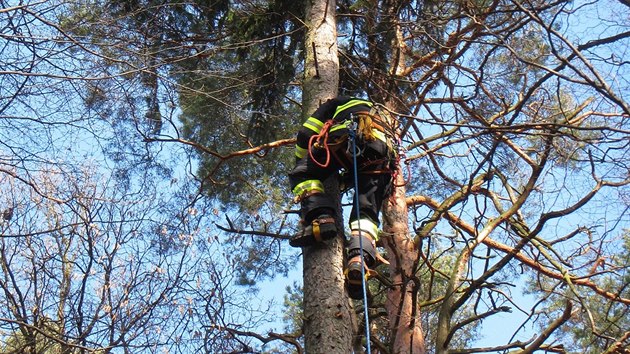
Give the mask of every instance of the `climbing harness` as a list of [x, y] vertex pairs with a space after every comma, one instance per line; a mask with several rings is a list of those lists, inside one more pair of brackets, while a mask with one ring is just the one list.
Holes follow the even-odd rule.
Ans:
[[[393, 166], [391, 166], [392, 182], [393, 187], [401, 187], [406, 185], [410, 182], [409, 179], [411, 175], [411, 168], [409, 164], [405, 162], [407, 173], [407, 179], [403, 176], [403, 180], [402, 184], [395, 184], [399, 174], [402, 174], [398, 167], [405, 158], [405, 153], [403, 148], [401, 148], [401, 140], [408, 128], [408, 126], [404, 127], [397, 138], [395, 132], [397, 130], [390, 125], [384, 124], [381, 128], [385, 135], [388, 139], [387, 144], [395, 153]], [[375, 104], [370, 113], [372, 115], [374, 111], [377, 116], [385, 114], [390, 115], [390, 111], [385, 108], [381, 109], [378, 108], [383, 106], [379, 104]]]
[[[391, 143], [395, 141], [395, 130], [386, 123], [379, 115], [380, 110], [376, 107], [372, 107], [370, 111], [363, 111], [350, 114], [350, 119], [343, 122], [338, 122], [333, 119], [327, 120], [319, 130], [317, 134], [312, 135], [309, 139], [307, 149], [309, 156], [314, 163], [323, 168], [327, 168], [330, 164], [332, 155], [347, 170], [349, 161], [344, 161], [344, 158], [336, 153], [338, 147], [347, 141], [348, 135], [338, 136], [336, 141], [329, 141], [329, 134], [336, 131], [344, 128], [350, 130], [350, 126], [353, 125], [353, 130], [354, 138], [366, 141], [380, 140], [387, 145], [390, 151], [398, 151], [397, 146]], [[314, 153], [314, 149], [323, 149], [325, 152], [325, 160], [322, 162], [316, 159]], [[369, 173], [384, 173], [389, 171], [384, 170], [382, 171], [373, 171]], [[372, 161], [369, 163], [377, 163], [383, 161]], [[361, 166], [362, 169], [368, 165]], [[357, 154], [357, 151], [352, 152]]]
[[[360, 224], [358, 229], [359, 235], [359, 240], [361, 275], [361, 282], [363, 293], [364, 316], [367, 353], [371, 354], [371, 346], [369, 322], [367, 294], [367, 282], [365, 278], [366, 275], [365, 270], [365, 262], [363, 256], [363, 238], [361, 234]], [[354, 186], [355, 188], [354, 193], [356, 205], [359, 206], [358, 179], [358, 174], [356, 154], [356, 130], [357, 126], [356, 122], [352, 122], [349, 127], [349, 136], [352, 143], [352, 152], [354, 171]], [[357, 220], [360, 220], [360, 212], [358, 206], [356, 212]]]

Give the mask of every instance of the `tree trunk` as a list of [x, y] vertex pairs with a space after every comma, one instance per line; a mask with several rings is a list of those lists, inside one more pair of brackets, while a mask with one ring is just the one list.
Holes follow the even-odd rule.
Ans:
[[[354, 317], [350, 303], [344, 288], [343, 261], [343, 239], [341, 235], [334, 240], [304, 249], [303, 259], [304, 299], [304, 318], [305, 352], [309, 354], [346, 354], [352, 352], [353, 324]], [[325, 186], [328, 191], [334, 190], [339, 198], [337, 179], [332, 178], [325, 182]], [[343, 230], [342, 219], [337, 217], [337, 226], [339, 230]]]
[[[389, 257], [389, 269], [393, 286], [388, 291], [385, 305], [389, 324], [391, 354], [426, 354], [426, 347], [420, 319], [420, 309], [418, 305], [419, 284], [415, 274], [419, 255], [419, 251], [410, 234], [408, 223], [409, 218], [406, 200], [406, 190], [402, 168], [398, 165], [398, 172], [393, 182], [395, 186], [393, 196], [384, 202], [382, 211], [383, 245]], [[375, 32], [388, 35], [380, 37], [374, 35], [369, 40], [369, 55], [375, 68], [383, 68], [380, 72], [375, 69], [371, 95], [377, 102], [381, 102], [393, 112], [403, 112], [407, 110], [406, 105], [401, 101], [402, 91], [397, 91], [397, 76], [406, 69], [406, 52], [401, 29], [398, 18], [398, 11], [404, 5], [396, 1], [385, 1], [382, 6], [376, 6], [378, 0], [372, 8], [375, 12], [371, 18], [377, 21], [370, 26], [381, 29]], [[386, 118], [391, 121], [391, 127], [398, 127], [398, 123], [393, 115]]]
[[[343, 264], [343, 240], [341, 236], [331, 241], [304, 249], [303, 259], [304, 271], [304, 318], [305, 352], [311, 354], [346, 354], [352, 352], [352, 309], [344, 289]], [[305, 75], [303, 87], [303, 114], [305, 118], [310, 114], [325, 100], [336, 96], [339, 83], [335, 11], [335, 1], [323, 0], [307, 1], [306, 17], [305, 21], [307, 28], [305, 44], [306, 44]], [[339, 185], [334, 177], [324, 182], [327, 193], [331, 194], [334, 200], [340, 200]], [[338, 204], [337, 226], [339, 230], [343, 230], [341, 208]]]
[[305, 75], [303, 85], [303, 113], [306, 118], [324, 101], [337, 95], [339, 82], [339, 67], [335, 12], [335, 1], [325, 0], [309, 0], [306, 5], [305, 21], [307, 29], [305, 36]]
[[404, 178], [400, 170], [394, 183], [400, 187], [395, 188], [394, 195], [389, 201], [385, 201], [383, 209], [383, 227], [384, 233], [383, 244], [389, 256], [391, 280], [394, 285], [387, 293], [386, 308], [390, 325], [392, 354], [424, 354], [426, 350], [420, 319], [420, 310], [418, 306], [418, 285], [415, 281], [415, 264], [417, 264], [418, 250], [409, 234], [408, 219], [408, 213], [404, 183]]

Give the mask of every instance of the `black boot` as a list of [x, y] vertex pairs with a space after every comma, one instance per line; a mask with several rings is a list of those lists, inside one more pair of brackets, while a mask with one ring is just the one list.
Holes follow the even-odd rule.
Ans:
[[[367, 269], [362, 270], [363, 266], [360, 260], [348, 263], [346, 270], [346, 289], [349, 297], [353, 299], [358, 300], [363, 299], [363, 284], [367, 285]], [[369, 288], [367, 288], [366, 291], [367, 296], [370, 297]]]
[[[345, 270], [346, 280], [346, 287], [349, 297], [357, 300], [363, 298], [363, 284], [367, 285], [367, 280], [370, 274], [370, 268], [375, 264], [376, 252], [373, 241], [370, 237], [363, 235], [360, 236], [353, 234], [347, 242], [348, 263]], [[366, 288], [366, 294], [370, 298], [369, 288]], [[361, 260], [361, 254], [363, 257], [363, 263]]]
[[316, 243], [331, 239], [337, 235], [337, 229], [333, 215], [335, 212], [335, 205], [330, 197], [323, 193], [316, 192], [309, 193], [301, 201], [301, 211], [303, 223], [303, 227], [298, 234], [291, 238], [289, 242], [292, 247], [304, 247], [312, 245]]
[[306, 226], [297, 234], [290, 239], [289, 244], [293, 247], [305, 247], [334, 238], [337, 234], [337, 230], [334, 217], [324, 214], [313, 220], [310, 225]]

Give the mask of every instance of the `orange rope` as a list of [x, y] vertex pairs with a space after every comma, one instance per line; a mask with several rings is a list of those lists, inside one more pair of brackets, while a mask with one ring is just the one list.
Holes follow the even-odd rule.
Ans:
[[[313, 161], [320, 167], [325, 168], [329, 166], [330, 162], [330, 149], [328, 145], [328, 138], [329, 128], [335, 123], [333, 119], [326, 121], [319, 133], [310, 137], [308, 145], [308, 152], [311, 159]], [[323, 148], [326, 152], [326, 158], [324, 164], [317, 161], [313, 154], [313, 149], [316, 145]]]

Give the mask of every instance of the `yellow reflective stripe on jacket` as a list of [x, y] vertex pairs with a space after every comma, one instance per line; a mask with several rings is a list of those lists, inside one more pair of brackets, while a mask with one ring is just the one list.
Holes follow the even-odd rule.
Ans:
[[367, 105], [368, 107], [372, 107], [373, 103], [368, 101], [360, 100], [350, 100], [350, 101], [342, 105], [338, 106], [333, 117], [333, 119], [340, 113], [345, 110], [352, 107], [359, 105]]
[[316, 191], [325, 192], [324, 187], [322, 182], [318, 180], [307, 180], [300, 183], [294, 187], [293, 192], [294, 196], [299, 196], [306, 192], [312, 191]]
[[301, 147], [297, 145], [295, 147], [295, 156], [299, 159], [303, 158], [305, 155], [306, 157], [307, 149]]
[[344, 121], [344, 122], [336, 124], [331, 127], [329, 131], [332, 132], [343, 129], [347, 129], [351, 123], [351, 121], [349, 120]]
[[358, 220], [352, 221], [350, 224], [350, 229], [353, 231], [357, 231], [359, 230], [370, 235], [374, 241], [378, 241], [378, 227], [375, 223], [368, 219], [363, 218]]
[[305, 123], [304, 122], [303, 126], [315, 132], [316, 133], [320, 133], [321, 130], [324, 125], [325, 124], [318, 119], [313, 117], [309, 117]]

